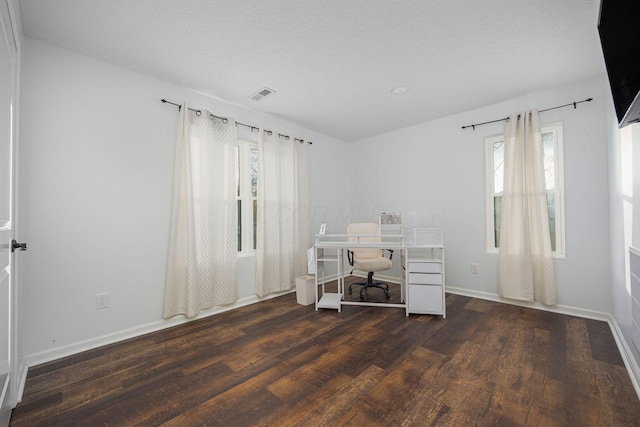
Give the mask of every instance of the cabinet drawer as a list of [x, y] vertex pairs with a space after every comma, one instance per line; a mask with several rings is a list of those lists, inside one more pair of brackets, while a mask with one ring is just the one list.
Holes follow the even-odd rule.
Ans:
[[443, 303], [442, 286], [431, 286], [409, 285], [408, 288], [408, 308], [410, 313], [428, 313], [441, 314], [443, 311]]
[[415, 272], [420, 273], [442, 273], [442, 263], [438, 262], [408, 262], [408, 269], [411, 274]]
[[442, 274], [436, 273], [413, 273], [411, 271], [408, 275], [408, 282], [411, 284], [434, 285], [442, 285]]

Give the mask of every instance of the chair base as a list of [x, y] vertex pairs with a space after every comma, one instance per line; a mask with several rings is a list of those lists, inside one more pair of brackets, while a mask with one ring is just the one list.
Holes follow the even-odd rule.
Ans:
[[388, 290], [389, 288], [388, 284], [379, 282], [373, 282], [373, 272], [368, 272], [367, 282], [358, 283], [354, 283], [350, 285], [348, 290], [349, 294], [352, 294], [352, 286], [357, 285], [363, 286], [360, 290], [360, 301], [365, 299], [364, 291], [368, 288], [377, 288], [383, 290], [386, 298], [389, 299], [390, 295]]

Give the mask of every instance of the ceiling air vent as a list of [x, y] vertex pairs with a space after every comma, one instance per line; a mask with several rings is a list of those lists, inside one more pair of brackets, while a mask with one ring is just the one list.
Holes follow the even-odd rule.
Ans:
[[249, 98], [255, 101], [259, 101], [268, 96], [274, 93], [275, 93], [275, 91], [266, 87], [263, 87], [263, 88], [252, 94]]

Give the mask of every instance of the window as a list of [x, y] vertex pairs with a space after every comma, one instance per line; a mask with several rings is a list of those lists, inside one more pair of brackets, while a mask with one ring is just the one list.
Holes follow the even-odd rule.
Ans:
[[256, 248], [257, 201], [257, 181], [258, 151], [257, 144], [244, 141], [240, 141], [238, 145], [237, 154], [236, 183], [237, 183], [238, 239], [238, 252], [254, 252]]
[[[562, 123], [556, 123], [542, 128], [542, 143], [544, 155], [545, 182], [546, 186], [549, 223], [552, 250], [555, 257], [564, 257], [565, 252], [564, 239], [564, 202], [563, 198], [564, 188], [563, 184], [562, 137]], [[487, 215], [487, 235], [486, 239], [488, 252], [497, 254], [500, 238], [500, 228], [504, 167], [504, 135], [485, 138], [486, 155]]]

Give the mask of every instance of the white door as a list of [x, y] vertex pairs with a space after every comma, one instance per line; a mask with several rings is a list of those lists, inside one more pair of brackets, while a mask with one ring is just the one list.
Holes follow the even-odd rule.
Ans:
[[7, 1], [3, 0], [0, 4], [0, 141], [0, 426], [7, 426], [16, 398], [17, 367], [15, 357], [15, 304], [13, 296], [15, 287], [13, 242], [15, 229], [13, 197], [14, 198], [14, 153], [16, 93], [17, 49], [10, 22]]

